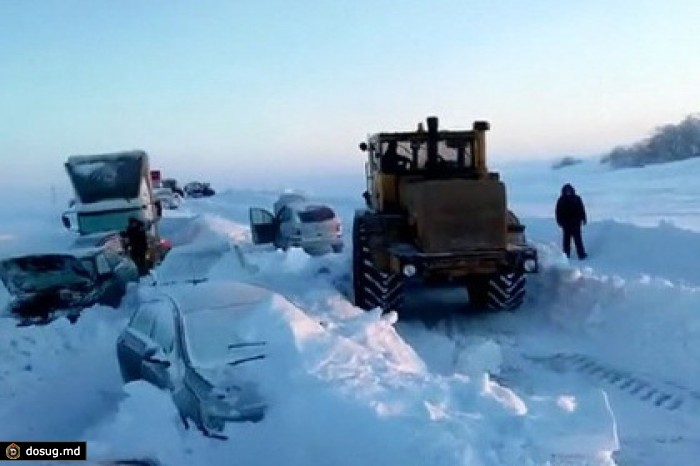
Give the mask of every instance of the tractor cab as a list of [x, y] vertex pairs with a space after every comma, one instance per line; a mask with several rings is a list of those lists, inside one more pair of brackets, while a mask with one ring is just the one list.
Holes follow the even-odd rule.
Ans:
[[398, 186], [400, 179], [410, 180], [412, 184], [422, 180], [476, 179], [487, 178], [498, 180], [498, 173], [488, 173], [485, 158], [485, 133], [489, 128], [488, 122], [482, 121], [475, 122], [471, 131], [439, 131], [437, 118], [427, 118], [428, 131], [425, 131], [421, 122], [415, 132], [380, 133], [370, 136], [369, 140], [360, 144], [360, 149], [368, 153], [368, 159], [366, 163], [367, 191], [366, 198], [369, 206], [381, 210], [385, 208], [395, 208], [400, 204]]

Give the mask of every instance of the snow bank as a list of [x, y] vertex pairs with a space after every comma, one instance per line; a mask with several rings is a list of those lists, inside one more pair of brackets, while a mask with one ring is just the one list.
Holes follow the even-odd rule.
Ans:
[[115, 345], [118, 329], [124, 324], [126, 317], [125, 312], [103, 307], [96, 306], [86, 310], [76, 324], [72, 325], [65, 319], [60, 319], [46, 326], [17, 328], [13, 319], [0, 319], [0, 415], [0, 419], [13, 421], [0, 423], [0, 438], [8, 439], [69, 440], [80, 439], [86, 427], [110, 415], [115, 410], [122, 395], [120, 378], [116, 361]]
[[654, 226], [665, 220], [681, 227], [700, 232], [700, 218], [697, 214], [700, 204], [700, 186], [697, 182], [697, 175], [700, 170], [700, 159], [691, 159], [681, 162], [650, 166], [640, 169], [611, 170], [594, 159], [560, 170], [550, 170], [543, 164], [538, 165], [529, 163], [503, 167], [501, 174], [507, 185], [510, 205], [520, 217], [541, 217], [552, 218], [555, 204], [564, 183], [572, 183], [583, 198], [591, 221], [610, 219], [622, 222], [645, 226]]
[[[591, 418], [591, 410], [586, 410], [589, 423], [580, 429], [562, 428], [572, 420], [571, 408], [559, 408], [555, 400], [540, 399], [535, 403], [521, 397], [486, 376], [473, 379], [463, 375], [444, 377], [431, 374], [423, 362], [395, 331], [392, 318], [373, 312], [347, 318], [342, 332], [332, 330], [279, 295], [237, 323], [240, 332], [251, 338], [262, 338], [269, 342], [268, 357], [255, 373], [272, 408], [261, 423], [230, 426], [227, 430], [230, 440], [223, 442], [203, 438], [200, 433], [184, 431], [166, 395], [141, 383], [131, 384], [116, 416], [86, 433], [95, 456], [156, 456], [167, 465], [226, 464], [232, 457], [243, 464], [316, 464], [353, 465], [357, 464], [504, 465], [541, 464], [554, 455], [583, 455], [589, 460], [614, 448], [614, 436], [601, 439], [610, 428], [610, 417]], [[561, 429], [552, 431], [556, 438], [541, 435], [540, 426], [556, 424], [558, 418]], [[569, 434], [573, 435], [569, 444], [561, 443]], [[508, 441], [504, 442], [503, 433], [508, 432]], [[609, 463], [599, 458], [598, 464]]]
[[[584, 241], [590, 257], [584, 262], [579, 263], [574, 253], [570, 262], [574, 265], [593, 268], [598, 273], [614, 274], [633, 279], [639, 279], [645, 276], [667, 279], [674, 282], [700, 286], [700, 270], [697, 260], [700, 255], [700, 233], [675, 226], [668, 221], [664, 221], [654, 226], [641, 226], [609, 220], [592, 222], [584, 228]], [[533, 219], [525, 219], [528, 237], [540, 244], [547, 263], [554, 261], [566, 263], [565, 257], [561, 255], [561, 234], [553, 219]]]
[[[629, 464], [692, 464], [698, 453], [699, 378], [694, 363], [700, 355], [697, 311], [699, 278], [697, 266], [700, 194], [694, 179], [698, 160], [691, 163], [616, 172], [586, 162], [560, 171], [503, 170], [512, 206], [526, 224], [529, 237], [538, 243], [544, 266], [541, 274], [532, 277], [526, 305], [516, 313], [451, 319], [452, 324], [427, 328], [354, 308], [342, 294], [349, 287], [350, 253], [311, 258], [296, 249], [283, 253], [249, 246], [248, 207], [271, 207], [279, 192], [230, 191], [210, 198], [191, 199], [176, 213], [168, 211], [161, 228], [178, 246], [160, 270], [187, 275], [189, 269], [219, 279], [237, 278], [266, 285], [290, 299], [278, 298], [247, 323], [251, 332], [265, 332], [276, 343], [276, 354], [258, 374], [272, 403], [268, 417], [260, 423], [231, 426], [229, 442], [213, 441], [182, 427], [168, 394], [138, 382], [121, 388], [113, 344], [128, 312], [94, 308], [72, 327], [62, 320], [43, 328], [17, 329], [8, 321], [0, 321], [0, 418], [18, 421], [0, 426], [0, 438], [89, 439], [91, 457], [155, 455], [168, 464], [407, 464], [448, 465], [610, 464], [610, 452], [617, 449]], [[0, 252], [13, 252], [40, 243], [63, 248], [73, 236], [60, 226], [60, 207], [39, 199], [30, 206], [2, 205], [4, 222], [0, 229]], [[591, 221], [584, 232], [591, 256], [586, 262], [569, 261], [560, 254], [558, 231], [550, 217], [562, 183], [572, 182], [585, 199]], [[583, 364], [649, 384], [632, 398], [624, 387], [555, 357], [581, 354]], [[361, 188], [333, 193], [347, 232], [354, 208], [361, 207]], [[654, 405], [654, 401], [667, 394], [681, 402], [675, 411]], [[252, 268], [242, 267], [232, 243], [243, 242]], [[331, 193], [316, 189], [315, 198]]]

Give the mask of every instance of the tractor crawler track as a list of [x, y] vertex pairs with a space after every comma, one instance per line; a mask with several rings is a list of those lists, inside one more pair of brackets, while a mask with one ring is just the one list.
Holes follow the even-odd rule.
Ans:
[[594, 378], [653, 407], [673, 412], [681, 409], [686, 410], [700, 403], [700, 392], [693, 390], [672, 382], [660, 381], [655, 381], [648, 377], [625, 370], [614, 368], [587, 355], [575, 353], [558, 353], [552, 356], [544, 357], [525, 357], [531, 361], [542, 364], [561, 372], [568, 371], [576, 372], [588, 377]]

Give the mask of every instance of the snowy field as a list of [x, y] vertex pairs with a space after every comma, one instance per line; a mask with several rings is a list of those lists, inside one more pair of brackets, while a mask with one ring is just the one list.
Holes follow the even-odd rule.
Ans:
[[[143, 383], [121, 384], [114, 344], [143, 290], [133, 289], [119, 310], [91, 307], [74, 326], [62, 319], [44, 327], [17, 328], [9, 318], [0, 320], [0, 440], [87, 440], [89, 459], [153, 457], [165, 465], [259, 464], [264, 465], [548, 465], [694, 465], [700, 456], [700, 274], [700, 254], [700, 160], [611, 172], [593, 161], [555, 171], [543, 162], [499, 167], [508, 187], [511, 206], [527, 226], [528, 237], [538, 246], [544, 269], [530, 280], [527, 303], [515, 313], [465, 314], [466, 295], [460, 290], [444, 290], [414, 297], [412, 309], [433, 318], [423, 319], [361, 311], [348, 302], [350, 243], [343, 254], [312, 258], [295, 249], [284, 253], [250, 245], [247, 217], [250, 205], [270, 208], [278, 193], [231, 189], [209, 199], [188, 200], [178, 212], [167, 212], [162, 229], [176, 247], [157, 273], [161, 283], [206, 275], [212, 280], [241, 280], [261, 284], [281, 295], [250, 324], [275, 345], [259, 376], [272, 409], [261, 423], [229, 426], [227, 441], [208, 439], [181, 424], [169, 395]], [[1, 206], [0, 256], [35, 249], [64, 248], [73, 238], [59, 223], [64, 200], [53, 201], [47, 193], [37, 193], [29, 203]], [[567, 260], [560, 252], [559, 233], [551, 216], [562, 183], [571, 181], [587, 205], [589, 222], [583, 233], [590, 257], [587, 261]], [[294, 186], [334, 205], [345, 220], [345, 232], [350, 233], [353, 210], [361, 205], [362, 174], [324, 185]], [[238, 261], [234, 244], [244, 250], [248, 268]], [[0, 303], [8, 297], [0, 288]]]

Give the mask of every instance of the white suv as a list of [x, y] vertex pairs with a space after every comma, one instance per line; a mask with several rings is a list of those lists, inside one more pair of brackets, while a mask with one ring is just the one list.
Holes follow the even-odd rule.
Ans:
[[332, 208], [325, 204], [309, 201], [299, 196], [288, 196], [284, 195], [275, 203], [274, 214], [262, 208], [250, 208], [250, 221], [253, 243], [258, 244], [272, 243], [278, 248], [285, 250], [291, 247], [300, 247], [310, 254], [319, 254], [331, 251], [339, 254], [343, 249], [343, 244], [341, 220]]
[[167, 209], [175, 209], [179, 208], [182, 202], [181, 196], [169, 188], [154, 188], [153, 192], [156, 198], [160, 201], [162, 206]]

